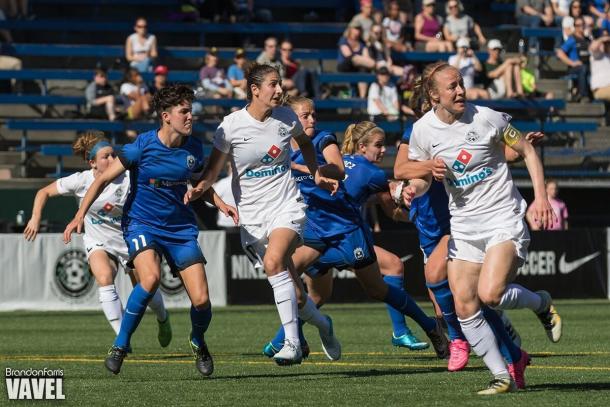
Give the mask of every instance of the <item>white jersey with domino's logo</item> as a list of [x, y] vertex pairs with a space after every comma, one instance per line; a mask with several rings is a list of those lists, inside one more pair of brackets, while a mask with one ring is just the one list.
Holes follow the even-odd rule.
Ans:
[[283, 210], [293, 208], [306, 207], [290, 171], [290, 138], [304, 132], [295, 113], [290, 108], [278, 107], [273, 109], [271, 116], [263, 122], [254, 119], [245, 108], [227, 115], [216, 131], [213, 146], [222, 152], [230, 155], [232, 168], [232, 191], [239, 211], [240, 223], [244, 225], [260, 224], [271, 219]]
[[465, 236], [493, 230], [499, 226], [511, 224], [523, 218], [526, 208], [526, 204], [514, 184], [504, 155], [503, 133], [511, 118], [508, 114], [500, 113], [488, 108], [477, 106], [467, 103], [463, 116], [457, 121], [451, 124], [443, 123], [432, 110], [427, 113], [414, 124], [409, 146], [409, 159], [420, 161], [441, 157], [447, 167], [447, 173], [444, 184], [449, 197], [449, 208], [451, 215], [451, 233], [457, 237]]
[[[121, 220], [123, 212], [123, 206], [126, 200], [130, 187], [129, 172], [125, 172], [106, 187], [93, 203], [85, 215], [84, 224], [85, 231], [84, 238], [87, 254], [99, 247], [121, 254], [126, 254], [127, 250], [121, 228]], [[93, 170], [86, 170], [57, 180], [56, 185], [60, 195], [73, 195], [77, 197], [80, 206], [85, 195], [94, 180]]]

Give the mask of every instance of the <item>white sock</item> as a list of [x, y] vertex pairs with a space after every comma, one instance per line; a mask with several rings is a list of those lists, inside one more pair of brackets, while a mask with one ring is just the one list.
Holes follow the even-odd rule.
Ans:
[[306, 303], [303, 308], [299, 309], [299, 315], [302, 320], [313, 325], [317, 327], [319, 331], [325, 334], [329, 334], [330, 325], [327, 319], [319, 310], [310, 298], [311, 297], [307, 297]]
[[499, 350], [494, 334], [480, 309], [476, 314], [466, 319], [462, 319], [458, 318], [464, 335], [477, 355], [483, 358], [484, 362], [495, 378], [510, 378], [509, 374], [503, 358]]
[[509, 284], [501, 298], [500, 302], [496, 308], [505, 310], [527, 308], [535, 312], [539, 312], [539, 310], [544, 304], [542, 297], [538, 294], [529, 290], [521, 285], [515, 284]]
[[286, 270], [276, 275], [267, 277], [273, 289], [275, 302], [285, 333], [285, 338], [294, 344], [299, 348], [300, 344], [298, 333], [298, 307], [295, 287], [289, 271]]
[[150, 301], [148, 307], [155, 312], [157, 320], [161, 322], [165, 321], [167, 317], [166, 309], [165, 308], [163, 298], [160, 289], [157, 289], [154, 295]]
[[117, 335], [119, 332], [122, 320], [123, 312], [122, 304], [117, 292], [114, 284], [98, 288], [99, 299], [104, 313], [113, 330], [114, 330]]

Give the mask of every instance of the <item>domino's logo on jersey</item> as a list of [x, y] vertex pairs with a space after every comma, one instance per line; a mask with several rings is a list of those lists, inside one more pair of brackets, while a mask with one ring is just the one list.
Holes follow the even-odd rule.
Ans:
[[282, 151], [278, 146], [272, 145], [271, 147], [265, 155], [260, 161], [264, 164], [269, 164], [279, 157]]
[[463, 174], [465, 171], [468, 164], [471, 160], [472, 158], [472, 154], [471, 154], [467, 151], [463, 149], [459, 152], [457, 158], [452, 165], [452, 170], [453, 170], [458, 173]]

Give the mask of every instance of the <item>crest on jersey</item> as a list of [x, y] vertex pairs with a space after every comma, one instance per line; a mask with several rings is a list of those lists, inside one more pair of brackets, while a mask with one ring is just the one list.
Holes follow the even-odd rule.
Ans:
[[120, 187], [115, 190], [115, 196], [116, 198], [120, 198], [123, 194], [123, 191], [121, 187]]
[[188, 155], [186, 161], [186, 162], [188, 169], [193, 169], [195, 165], [195, 157], [192, 155]]
[[459, 153], [457, 157], [452, 166], [452, 169], [456, 172], [462, 174], [465, 172], [466, 168], [472, 157], [472, 154], [470, 153], [466, 150], [462, 149]]
[[289, 133], [289, 129], [285, 126], [284, 125], [280, 125], [278, 129], [278, 134], [281, 138], [285, 138], [288, 134]]
[[354, 249], [353, 253], [356, 260], [363, 260], [365, 256], [364, 253], [363, 249], [360, 247], [358, 247]]
[[282, 151], [280, 148], [273, 144], [265, 155], [260, 161], [265, 164], [269, 164], [273, 162], [275, 159], [279, 157]]
[[476, 129], [472, 129], [467, 132], [466, 137], [465, 139], [467, 143], [471, 144], [475, 144], [480, 138], [481, 137], [480, 133], [477, 132]]

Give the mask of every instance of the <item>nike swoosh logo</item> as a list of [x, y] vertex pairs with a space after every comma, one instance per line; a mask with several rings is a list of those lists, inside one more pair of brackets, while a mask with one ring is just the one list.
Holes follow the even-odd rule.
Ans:
[[413, 257], [414, 256], [410, 254], [405, 256], [404, 256], [400, 258], [401, 262], [403, 262], [403, 263], [407, 261]]
[[572, 272], [586, 263], [590, 261], [599, 256], [601, 252], [598, 251], [594, 253], [573, 261], [567, 262], [565, 258], [567, 254], [563, 253], [559, 262], [559, 270], [561, 274], [568, 274]]
[[93, 249], [89, 247], [88, 247], [86, 248], [87, 252], [89, 252]]
[[247, 141], [251, 139], [253, 137], [247, 137], [249, 138], [244, 137], [243, 141]]
[[288, 299], [278, 302], [275, 303], [278, 305], [284, 302], [289, 301], [291, 300], [289, 299]]
[[435, 148], [441, 144], [439, 143], [435, 144], [432, 144], [432, 148]]

